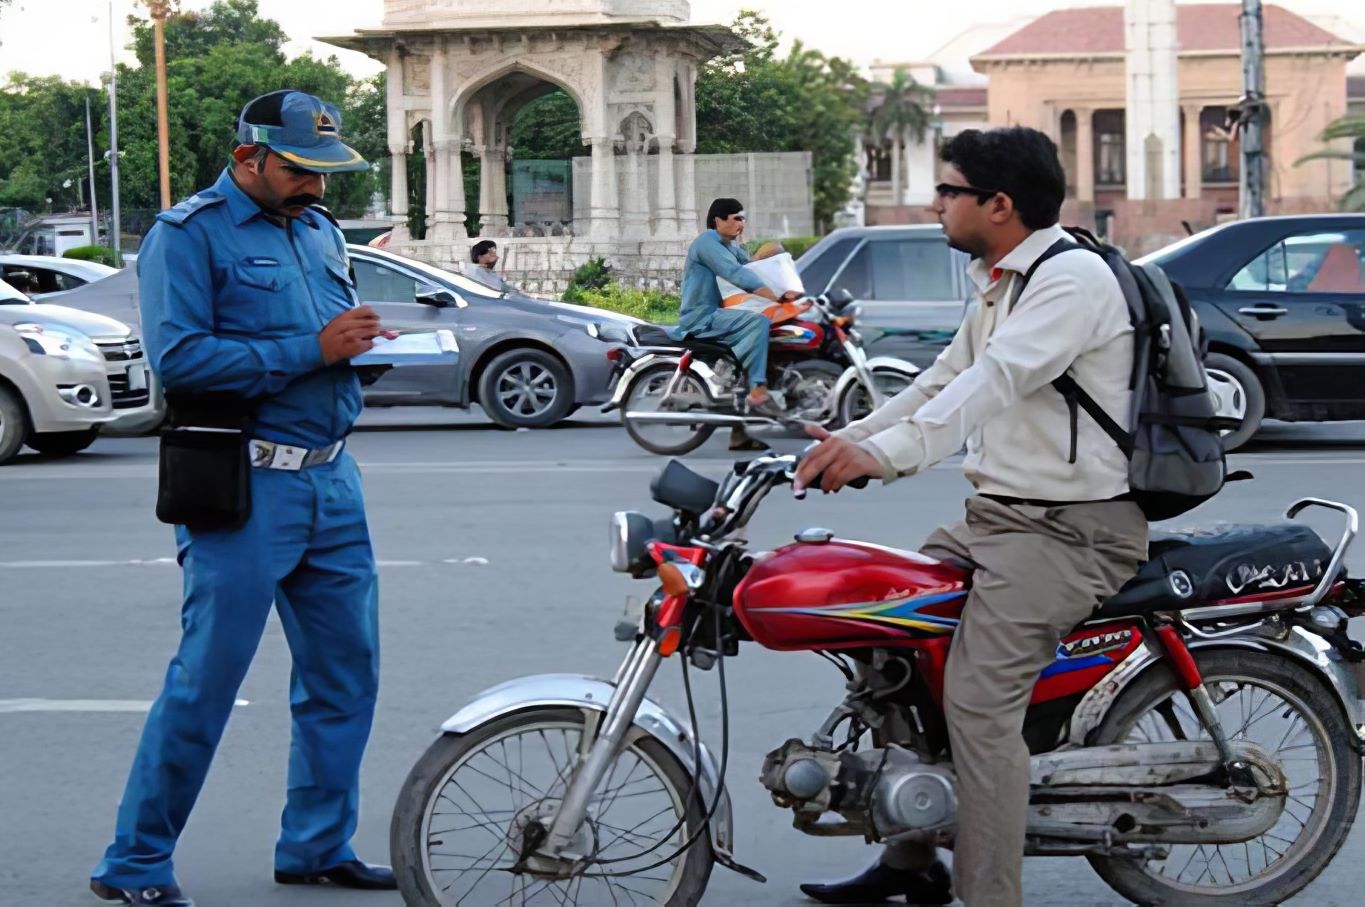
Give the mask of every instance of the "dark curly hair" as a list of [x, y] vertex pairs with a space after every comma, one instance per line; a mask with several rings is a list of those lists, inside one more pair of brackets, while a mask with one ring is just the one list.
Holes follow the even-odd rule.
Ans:
[[984, 131], [964, 130], [946, 143], [939, 154], [941, 160], [957, 167], [973, 187], [997, 191], [1010, 197], [1024, 225], [1033, 230], [1049, 227], [1058, 222], [1066, 188], [1065, 177], [1055, 142], [1044, 133], [1032, 128], [1017, 126]]

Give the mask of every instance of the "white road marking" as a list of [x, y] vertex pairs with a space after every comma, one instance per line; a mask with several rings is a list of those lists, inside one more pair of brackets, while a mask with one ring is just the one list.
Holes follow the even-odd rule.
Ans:
[[[28, 712], [147, 713], [151, 708], [154, 702], [139, 700], [89, 699], [58, 700], [35, 698], [26, 699], [0, 699], [0, 714]], [[233, 704], [237, 707], [249, 706], [250, 701], [238, 698]]]
[[[0, 569], [62, 569], [155, 566], [175, 566], [177, 562], [175, 558], [166, 558], [119, 560], [43, 560], [21, 561], [0, 561]], [[417, 567], [440, 564], [484, 566], [488, 564], [488, 559], [480, 557], [468, 557], [426, 561], [412, 560], [379, 560], [375, 562], [379, 568], [398, 568]]]

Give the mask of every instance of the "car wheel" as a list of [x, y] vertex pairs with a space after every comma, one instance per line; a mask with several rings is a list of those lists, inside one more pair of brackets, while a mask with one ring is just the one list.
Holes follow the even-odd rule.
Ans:
[[87, 448], [94, 442], [101, 428], [97, 425], [82, 430], [62, 432], [35, 433], [27, 441], [27, 446], [40, 453], [53, 458], [70, 456]]
[[6, 463], [15, 456], [23, 445], [27, 431], [27, 425], [24, 407], [15, 393], [6, 387], [0, 387], [0, 464]]
[[566, 365], [553, 354], [533, 348], [522, 348], [504, 352], [493, 359], [483, 371], [479, 384], [479, 403], [490, 418], [501, 426], [513, 428], [547, 426], [557, 423], [567, 416], [574, 404], [572, 378]]
[[1224, 433], [1222, 438], [1225, 451], [1232, 452], [1249, 441], [1261, 425], [1265, 414], [1265, 392], [1260, 380], [1251, 368], [1239, 360], [1225, 354], [1209, 353], [1204, 360], [1210, 389], [1216, 400], [1218, 416], [1240, 420], [1237, 428]]

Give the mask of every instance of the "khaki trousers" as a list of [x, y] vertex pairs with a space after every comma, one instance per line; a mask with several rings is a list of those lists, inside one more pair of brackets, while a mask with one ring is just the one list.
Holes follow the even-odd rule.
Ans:
[[[1147, 555], [1148, 527], [1140, 508], [1132, 502], [1097, 502], [1050, 507], [1006, 504], [980, 495], [967, 500], [965, 521], [934, 531], [922, 550], [933, 557], [962, 559], [975, 565], [973, 584], [947, 660], [944, 700], [954, 770], [958, 779], [958, 823], [954, 862], [954, 892], [969, 907], [1021, 907], [1021, 876], [1029, 786], [1029, 754], [1021, 732], [1024, 718], [1038, 674], [1055, 659], [1058, 642], [1134, 574]], [[932, 847], [900, 843], [889, 847], [882, 860], [895, 867], [912, 868], [932, 860]]]

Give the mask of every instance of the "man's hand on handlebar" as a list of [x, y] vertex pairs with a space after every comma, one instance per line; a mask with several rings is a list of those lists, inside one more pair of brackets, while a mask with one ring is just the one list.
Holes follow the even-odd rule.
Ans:
[[872, 454], [855, 444], [833, 436], [821, 426], [811, 423], [806, 425], [806, 433], [820, 443], [803, 457], [798, 467], [792, 490], [799, 495], [808, 487], [818, 487], [826, 493], [836, 492], [846, 485], [865, 487], [868, 479], [882, 477], [882, 466]]

